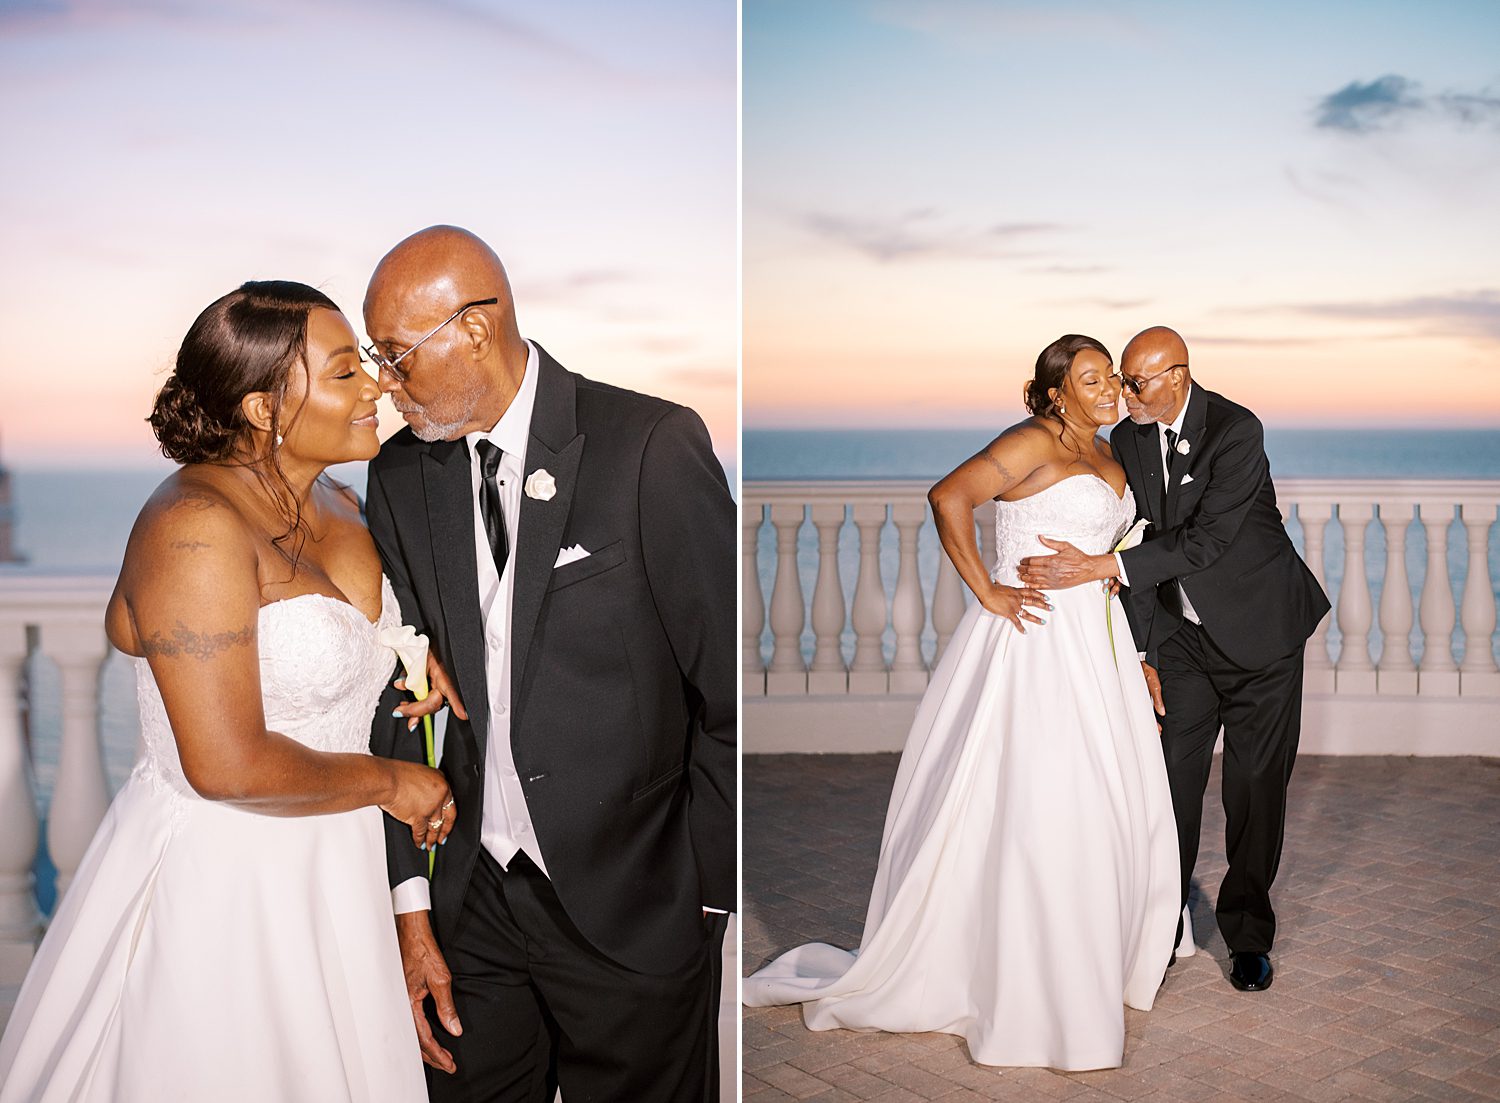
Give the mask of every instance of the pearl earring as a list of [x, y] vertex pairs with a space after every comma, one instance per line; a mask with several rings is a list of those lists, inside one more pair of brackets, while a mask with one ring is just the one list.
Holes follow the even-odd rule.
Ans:
[[281, 434], [278, 433], [275, 438], [275, 446], [279, 447], [283, 444], [284, 438]]

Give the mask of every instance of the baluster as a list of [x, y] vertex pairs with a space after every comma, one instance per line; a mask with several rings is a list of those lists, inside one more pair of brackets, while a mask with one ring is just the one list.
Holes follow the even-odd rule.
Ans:
[[26, 654], [26, 629], [19, 621], [0, 622], [0, 690], [6, 701], [0, 708], [0, 903], [0, 984], [18, 984], [30, 963], [40, 930], [40, 918], [35, 903], [33, 865], [38, 851], [39, 831], [29, 758], [20, 721], [20, 687]]
[[1427, 542], [1426, 576], [1421, 594], [1419, 619], [1423, 634], [1423, 651], [1418, 677], [1419, 693], [1424, 696], [1456, 696], [1459, 691], [1458, 670], [1452, 656], [1452, 634], [1455, 622], [1455, 608], [1447, 561], [1448, 528], [1452, 520], [1452, 505], [1424, 503], [1418, 509], [1425, 530]]
[[102, 626], [93, 623], [63, 624], [43, 626], [42, 648], [57, 664], [61, 678], [62, 716], [57, 776], [49, 806], [47, 833], [49, 851], [57, 872], [57, 895], [61, 899], [109, 804], [109, 793], [103, 765], [99, 728], [99, 689], [101, 670], [108, 649]]
[[806, 666], [801, 649], [801, 638], [807, 614], [797, 563], [797, 542], [805, 511], [802, 503], [773, 503], [770, 510], [771, 520], [776, 532], [777, 562], [771, 603], [770, 618], [773, 635], [773, 652], [767, 675], [767, 695], [788, 694], [805, 694], [807, 689]]
[[937, 640], [933, 663], [934, 670], [940, 661], [952, 636], [966, 609], [965, 584], [945, 552], [940, 551], [937, 577], [935, 583], [932, 607], [932, 621]]
[[846, 506], [841, 502], [814, 504], [811, 508], [811, 517], [818, 534], [819, 559], [812, 606], [812, 623], [817, 641], [808, 680], [809, 693], [842, 694], [847, 693], [847, 670], [842, 654], [841, 639], [846, 617], [846, 608], [838, 562], [838, 551], [840, 531], [845, 521]]
[[879, 558], [879, 542], [886, 515], [886, 506], [882, 503], [863, 502], [852, 505], [852, 515], [859, 533], [859, 569], [855, 588], [852, 621], [856, 637], [855, 653], [850, 667], [849, 692], [885, 694], [889, 689], [882, 641], [887, 622], [887, 609]]
[[920, 638], [925, 622], [926, 613], [918, 571], [918, 536], [927, 514], [926, 501], [916, 500], [894, 502], [890, 513], [898, 535], [898, 572], [892, 608], [892, 621], [895, 634], [895, 649], [891, 668], [890, 693], [921, 693], [927, 685], [927, 669], [922, 656]]
[[1371, 602], [1364, 554], [1367, 525], [1374, 515], [1373, 502], [1339, 503], [1338, 512], [1344, 536], [1344, 568], [1337, 613], [1342, 637], [1342, 645], [1335, 675], [1337, 693], [1372, 694], [1376, 689], [1376, 675], [1370, 652]]
[[748, 696], [763, 696], [766, 691], [765, 677], [766, 669], [761, 647], [761, 638], [765, 625], [765, 604], [759, 577], [758, 553], [759, 533], [765, 517], [765, 506], [760, 504], [746, 504], [742, 516], [742, 660], [744, 693]]
[[1493, 589], [1494, 583], [1489, 574], [1488, 549], [1490, 527], [1497, 515], [1497, 503], [1462, 503], [1460, 513], [1467, 533], [1468, 563], [1462, 606], [1462, 623], [1465, 641], [1465, 654], [1460, 673], [1460, 691], [1465, 695], [1500, 694], [1500, 672], [1497, 668], [1492, 648], [1492, 638], [1496, 625], [1496, 609]]
[[996, 504], [991, 501], [981, 505], [976, 511], [977, 522], [979, 526], [979, 541], [982, 563], [987, 572], [993, 571], [997, 555], [996, 542]]
[[1384, 638], [1383, 649], [1377, 672], [1377, 693], [1409, 695], [1417, 693], [1417, 673], [1410, 646], [1410, 634], [1413, 622], [1413, 608], [1405, 558], [1409, 526], [1415, 515], [1414, 505], [1405, 502], [1381, 501], [1379, 511], [1386, 542], [1386, 563], [1379, 615], [1379, 621]]
[[[1324, 564], [1324, 540], [1326, 526], [1332, 515], [1331, 503], [1323, 502], [1302, 502], [1297, 505], [1297, 514], [1303, 528], [1305, 561], [1320, 585], [1327, 591], [1326, 574]], [[1325, 615], [1308, 641], [1305, 654], [1304, 693], [1333, 693], [1335, 689], [1333, 666], [1329, 659], [1328, 644], [1329, 618]]]

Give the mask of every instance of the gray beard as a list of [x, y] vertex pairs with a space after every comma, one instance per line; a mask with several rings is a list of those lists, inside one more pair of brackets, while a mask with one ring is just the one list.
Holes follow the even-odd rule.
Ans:
[[418, 420], [406, 419], [415, 436], [426, 442], [457, 439], [472, 419], [474, 410], [485, 392], [482, 382], [473, 379], [466, 389], [453, 395], [451, 400], [453, 413], [449, 419], [440, 421], [433, 417], [428, 406], [412, 406], [405, 410], [397, 409], [404, 417], [409, 414], [415, 415]]
[[407, 421], [415, 436], [426, 442], [434, 442], [456, 438], [468, 420], [467, 416], [450, 422], [436, 422], [424, 416], [420, 422]]

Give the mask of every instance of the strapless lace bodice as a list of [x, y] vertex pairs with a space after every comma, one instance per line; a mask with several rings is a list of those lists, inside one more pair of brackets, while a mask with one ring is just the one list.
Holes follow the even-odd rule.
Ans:
[[1014, 502], [996, 501], [996, 560], [991, 577], [1007, 586], [1020, 584], [1015, 570], [1023, 557], [1053, 553], [1037, 539], [1041, 536], [1068, 541], [1088, 554], [1101, 554], [1112, 549], [1133, 522], [1136, 512], [1132, 491], [1127, 487], [1123, 498], [1117, 497], [1109, 483], [1095, 474], [1070, 476], [1028, 497]]
[[[400, 608], [387, 580], [383, 579], [381, 617], [373, 625], [356, 606], [318, 593], [301, 595], [262, 606], [258, 614], [258, 643], [265, 726], [317, 750], [362, 753], [368, 752], [370, 728], [379, 697], [396, 664], [394, 652], [379, 642], [380, 630], [401, 624]], [[158, 688], [147, 661], [136, 659], [137, 682], [143, 750], [134, 773], [198, 800], [183, 774], [176, 745]]]

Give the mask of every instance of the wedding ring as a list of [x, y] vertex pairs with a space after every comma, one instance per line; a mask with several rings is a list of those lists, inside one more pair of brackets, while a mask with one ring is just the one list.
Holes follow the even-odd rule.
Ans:
[[442, 819], [435, 821], [428, 821], [429, 828], [433, 829], [437, 829], [441, 827], [443, 823]]
[[451, 797], [450, 800], [443, 805], [440, 811], [445, 811], [449, 808], [454, 806], [455, 801]]

